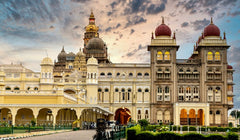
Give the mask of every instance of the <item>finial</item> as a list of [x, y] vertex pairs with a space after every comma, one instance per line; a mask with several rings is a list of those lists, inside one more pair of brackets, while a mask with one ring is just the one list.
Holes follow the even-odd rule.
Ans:
[[213, 18], [211, 16], [211, 24], [213, 24]]
[[201, 35], [202, 33], [202, 40], [204, 37], [204, 35], [202, 31]]
[[95, 34], [96, 39], [98, 36], [97, 31]]
[[162, 24], [164, 24], [164, 17], [162, 15]]
[[226, 34], [224, 30], [224, 39], [226, 39]]
[[152, 31], [152, 39], [154, 39], [154, 35]]
[[63, 45], [62, 52], [65, 52], [64, 47]]
[[176, 39], [175, 30], [173, 34], [173, 39]]

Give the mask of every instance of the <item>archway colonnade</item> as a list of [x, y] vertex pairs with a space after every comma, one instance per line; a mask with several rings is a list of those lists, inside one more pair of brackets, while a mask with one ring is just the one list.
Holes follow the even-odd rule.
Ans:
[[41, 104], [37, 105], [37, 104], [32, 105], [26, 104], [27, 105], [20, 104], [16, 105], [13, 104], [9, 105], [5, 104], [1, 104], [0, 107], [0, 121], [8, 123], [9, 125], [20, 126], [31, 124], [32, 120], [33, 121], [35, 122], [37, 126], [47, 125], [48, 126], [62, 125], [69, 126], [73, 124], [74, 121], [78, 127], [81, 127], [83, 122], [86, 124], [86, 123], [95, 122], [99, 118], [104, 118], [108, 120], [112, 114], [112, 113], [105, 109], [97, 105], [82, 105], [78, 104], [74, 105], [67, 104], [69, 105], [47, 105]]

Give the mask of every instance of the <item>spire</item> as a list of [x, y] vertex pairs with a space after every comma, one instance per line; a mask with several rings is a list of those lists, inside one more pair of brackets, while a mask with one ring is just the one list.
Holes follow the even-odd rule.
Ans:
[[226, 34], [224, 30], [224, 39], [226, 39]]
[[175, 30], [173, 34], [173, 39], [176, 39]]
[[162, 24], [164, 24], [164, 17], [162, 15]]
[[64, 47], [64, 45], [61, 52], [65, 52]]
[[94, 18], [93, 10], [91, 8], [91, 11], [90, 18]]
[[211, 16], [211, 24], [213, 24], [213, 18]]
[[202, 39], [204, 39], [204, 35], [202, 31]]
[[152, 39], [154, 39], [154, 33], [152, 31]]

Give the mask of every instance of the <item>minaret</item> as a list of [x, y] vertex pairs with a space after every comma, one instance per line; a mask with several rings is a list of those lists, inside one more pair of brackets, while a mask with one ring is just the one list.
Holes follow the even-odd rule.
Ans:
[[42, 60], [41, 65], [41, 77], [40, 75], [41, 79], [40, 77], [41, 90], [51, 90], [53, 83], [53, 64], [52, 60], [48, 57], [46, 57]]
[[88, 40], [89, 40], [94, 37], [99, 37], [99, 32], [98, 34], [99, 27], [95, 25], [95, 19], [92, 9], [91, 12], [89, 19], [89, 26], [88, 24], [85, 28], [84, 39], [83, 38], [84, 42], [84, 48], [83, 52], [84, 51], [86, 46], [88, 42]]

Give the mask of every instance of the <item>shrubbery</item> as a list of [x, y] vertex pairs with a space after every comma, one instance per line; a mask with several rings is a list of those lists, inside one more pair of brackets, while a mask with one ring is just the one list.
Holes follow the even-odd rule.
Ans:
[[0, 127], [0, 134], [11, 134], [11, 127]]
[[234, 133], [227, 133], [227, 136], [224, 136], [220, 134], [210, 134], [205, 136], [201, 134], [195, 133], [179, 134], [171, 132], [157, 132], [157, 133], [146, 131], [141, 131], [140, 127], [139, 125], [131, 128], [127, 129], [127, 140], [159, 140], [157, 139], [162, 140], [238, 140], [238, 135]]

